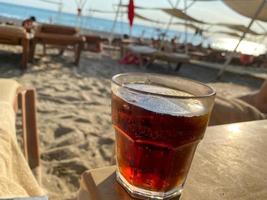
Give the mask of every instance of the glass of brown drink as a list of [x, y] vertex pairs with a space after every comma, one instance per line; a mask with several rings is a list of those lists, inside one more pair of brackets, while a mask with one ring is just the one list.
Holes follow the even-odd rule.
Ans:
[[134, 73], [116, 75], [112, 79], [112, 122], [115, 129], [116, 139], [117, 177], [118, 182], [128, 191], [131, 196], [143, 199], [168, 199], [181, 194], [195, 151], [198, 144], [203, 137], [209, 118], [212, 109], [215, 96], [215, 91], [210, 87], [199, 82], [173, 76], [150, 74]]

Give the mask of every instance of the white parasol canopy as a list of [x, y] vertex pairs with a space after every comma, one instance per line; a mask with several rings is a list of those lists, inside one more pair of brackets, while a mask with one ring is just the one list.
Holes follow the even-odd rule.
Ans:
[[[247, 17], [252, 18], [255, 16], [255, 13], [259, 6], [261, 6], [262, 0], [224, 0], [224, 3], [232, 9], [238, 13], [242, 15]], [[264, 4], [262, 7], [260, 12], [255, 19], [267, 22], [267, 2], [266, 0]]]

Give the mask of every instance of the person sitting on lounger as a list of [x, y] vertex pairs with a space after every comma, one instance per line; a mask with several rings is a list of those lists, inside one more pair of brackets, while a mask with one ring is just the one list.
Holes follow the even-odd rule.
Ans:
[[29, 17], [31, 18], [26, 19], [22, 22], [22, 26], [25, 28], [28, 33], [32, 33], [33, 30], [35, 26], [36, 18], [33, 16]]
[[265, 81], [262, 85], [259, 91], [254, 92], [250, 94], [240, 97], [240, 98], [251, 105], [255, 106], [257, 109], [263, 113], [267, 113], [267, 80], [265, 80]]
[[214, 108], [211, 115], [210, 121], [210, 125], [217, 125], [222, 124], [238, 122], [267, 119], [267, 80], [265, 80], [261, 87], [259, 91], [252, 92], [246, 95], [235, 98], [228, 98], [220, 96], [216, 96]]

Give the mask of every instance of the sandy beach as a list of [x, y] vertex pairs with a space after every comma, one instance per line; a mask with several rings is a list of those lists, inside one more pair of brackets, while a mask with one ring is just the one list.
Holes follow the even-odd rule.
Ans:
[[208, 83], [217, 90], [218, 95], [237, 95], [244, 94], [259, 87], [261, 81], [254, 80], [236, 75], [228, 74], [219, 82], [214, 82], [216, 71], [195, 66], [190, 65], [186, 65], [182, 67], [180, 72], [175, 72], [171, 70], [164, 64], [158, 63], [146, 69], [131, 65], [120, 65], [116, 59], [112, 59], [107, 53], [101, 54], [96, 54], [84, 52], [81, 59], [80, 67], [76, 68], [72, 63], [73, 57], [72, 53], [66, 52], [63, 56], [59, 57], [55, 55], [56, 51], [49, 52], [51, 55], [44, 57], [38, 55], [34, 64], [30, 64], [28, 70], [22, 74], [19, 68], [20, 56], [16, 53], [20, 52], [20, 48], [0, 45], [0, 78], [11, 78], [28, 87], [32, 87], [36, 88], [38, 99], [37, 105], [38, 117], [38, 128], [40, 136], [42, 168], [42, 178], [43, 186], [47, 191], [50, 199], [75, 199], [81, 173], [86, 170], [111, 165], [110, 161], [113, 154], [114, 134], [111, 124], [111, 106], [110, 97], [111, 93], [110, 84], [111, 77], [117, 73], [130, 72], [144, 72], [168, 74], [190, 78], [202, 81]]

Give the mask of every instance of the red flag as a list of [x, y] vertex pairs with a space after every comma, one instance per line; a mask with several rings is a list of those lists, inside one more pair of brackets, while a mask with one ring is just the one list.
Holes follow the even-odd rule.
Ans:
[[135, 13], [134, 9], [135, 11], [134, 0], [129, 0], [128, 9], [128, 16], [129, 24], [132, 28], [134, 19]]

